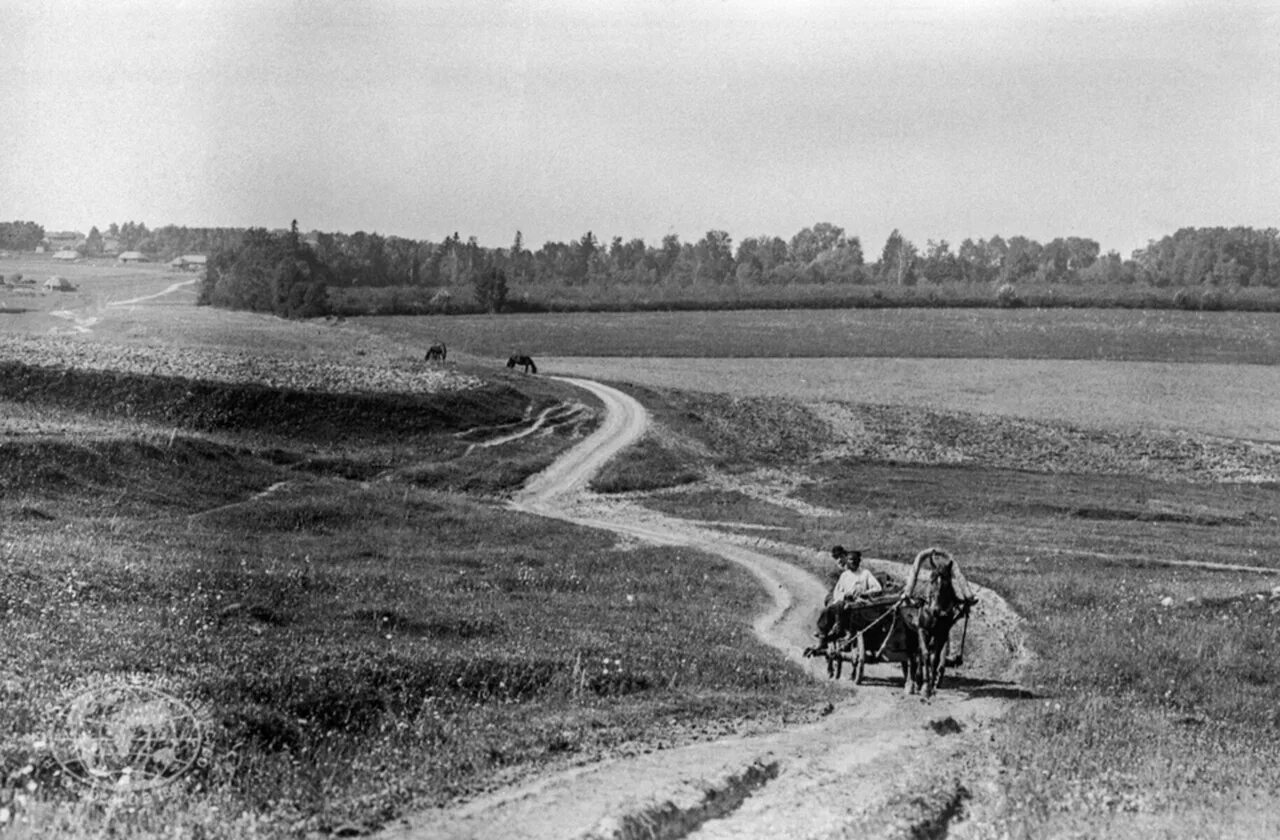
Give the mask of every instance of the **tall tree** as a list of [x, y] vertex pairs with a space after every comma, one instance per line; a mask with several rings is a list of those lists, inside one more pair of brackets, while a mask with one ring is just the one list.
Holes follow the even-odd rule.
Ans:
[[731, 238], [727, 232], [720, 230], [707, 231], [703, 238], [694, 246], [694, 256], [696, 264], [695, 277], [700, 282], [718, 284], [726, 282], [733, 277], [734, 263]]
[[914, 245], [904, 238], [898, 230], [894, 229], [886, 241], [876, 273], [879, 282], [897, 285], [914, 285], [916, 281], [916, 272], [917, 250]]
[[921, 273], [926, 281], [936, 284], [946, 283], [961, 280], [962, 274], [958, 259], [952, 251], [949, 243], [945, 240], [936, 241], [928, 240], [926, 244], [925, 254], [921, 263]]
[[491, 265], [473, 275], [473, 289], [477, 302], [482, 308], [491, 313], [497, 313], [503, 308], [508, 296], [508, 283], [505, 271], [499, 265]]
[[93, 226], [90, 230], [83, 247], [84, 253], [88, 256], [100, 256], [103, 251], [103, 238], [101, 233], [97, 227]]

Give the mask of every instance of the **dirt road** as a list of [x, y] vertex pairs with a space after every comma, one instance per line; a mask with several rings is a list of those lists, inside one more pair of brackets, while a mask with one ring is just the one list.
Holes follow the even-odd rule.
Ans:
[[[610, 838], [648, 837], [739, 838], [807, 838], [894, 834], [940, 837], [978, 822], [988, 797], [981, 748], [989, 735], [983, 730], [1021, 693], [1015, 682], [1025, 656], [1017, 617], [993, 592], [980, 591], [981, 600], [970, 627], [965, 669], [929, 703], [904, 695], [897, 665], [870, 666], [868, 685], [854, 689], [820, 721], [765, 735], [730, 738], [580, 767], [450, 809], [420, 813], [383, 833], [394, 838]], [[533, 478], [511, 504], [517, 509], [609, 530], [651, 543], [685, 546], [720, 555], [747, 568], [772, 595], [772, 607], [754, 621], [755, 633], [816, 679], [827, 678], [818, 661], [802, 658], [824, 590], [822, 582], [785, 559], [802, 549], [731, 536], [584, 491], [592, 474], [616, 452], [641, 437], [648, 420], [642, 405], [626, 395], [588, 380], [566, 379], [603, 400], [608, 415], [599, 429], [545, 472]]]

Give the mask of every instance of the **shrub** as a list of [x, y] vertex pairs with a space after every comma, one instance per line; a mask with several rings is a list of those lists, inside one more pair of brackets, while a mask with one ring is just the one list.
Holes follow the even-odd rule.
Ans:
[[1000, 286], [996, 293], [996, 299], [999, 306], [1006, 308], [1011, 308], [1021, 306], [1022, 302], [1018, 295], [1016, 290], [1012, 284], [1007, 283]]
[[1206, 289], [1201, 293], [1199, 304], [1201, 310], [1208, 311], [1221, 311], [1224, 307], [1224, 299], [1222, 294], [1219, 290], [1213, 289]]
[[1196, 302], [1194, 297], [1188, 289], [1183, 288], [1178, 290], [1173, 297], [1173, 305], [1177, 308], [1188, 310], [1196, 309]]

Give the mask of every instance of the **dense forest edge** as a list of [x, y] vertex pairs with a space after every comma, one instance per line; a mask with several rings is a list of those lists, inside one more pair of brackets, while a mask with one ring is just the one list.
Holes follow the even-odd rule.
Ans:
[[88, 232], [47, 232], [35, 222], [0, 222], [0, 253], [43, 250], [67, 258], [123, 258], [183, 262], [188, 255], [199, 255], [205, 268], [200, 303], [294, 317], [501, 312], [691, 310], [764, 308], [941, 307], [1105, 307], [1280, 311], [1280, 234], [1275, 228], [1184, 228], [1124, 257], [1088, 238], [1066, 237], [1043, 243], [1021, 236], [966, 239], [954, 250], [949, 242], [929, 240], [921, 249], [895, 229], [874, 261], [866, 259], [860, 238], [827, 221], [806, 227], [787, 240], [777, 236], [748, 237], [735, 244], [727, 231], [711, 230], [694, 243], [670, 233], [657, 245], [618, 236], [603, 244], [590, 230], [577, 240], [526, 248], [518, 231], [509, 247], [489, 248], [455, 233], [439, 243], [371, 233], [300, 233], [296, 220], [289, 229], [159, 227], [132, 222]]

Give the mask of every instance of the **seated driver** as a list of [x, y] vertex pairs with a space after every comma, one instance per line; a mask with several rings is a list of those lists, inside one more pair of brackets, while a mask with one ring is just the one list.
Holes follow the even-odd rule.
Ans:
[[816, 650], [822, 650], [834, 637], [848, 629], [842, 620], [845, 616], [842, 611], [851, 607], [862, 598], [880, 593], [882, 589], [880, 582], [868, 571], [861, 568], [861, 553], [857, 551], [848, 551], [840, 544], [832, 548], [831, 555], [842, 570], [818, 618], [819, 633], [814, 634], [821, 640]]
[[859, 550], [847, 551], [842, 545], [835, 545], [832, 550], [832, 556], [843, 570], [838, 579], [827, 602], [834, 605], [877, 594], [883, 590], [881, 584], [870, 571], [861, 567], [861, 554]]

